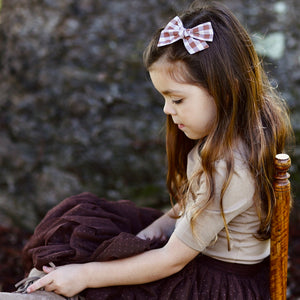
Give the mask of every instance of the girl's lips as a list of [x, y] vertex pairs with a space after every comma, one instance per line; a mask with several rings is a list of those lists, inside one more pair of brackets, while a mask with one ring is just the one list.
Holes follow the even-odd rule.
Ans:
[[178, 128], [181, 129], [185, 128], [184, 127], [184, 125], [182, 124], [178, 124]]

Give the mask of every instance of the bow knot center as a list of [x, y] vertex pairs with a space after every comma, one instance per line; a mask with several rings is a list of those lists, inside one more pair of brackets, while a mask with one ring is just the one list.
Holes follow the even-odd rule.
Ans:
[[180, 30], [180, 36], [183, 38], [189, 37], [190, 35], [188, 30], [184, 28]]

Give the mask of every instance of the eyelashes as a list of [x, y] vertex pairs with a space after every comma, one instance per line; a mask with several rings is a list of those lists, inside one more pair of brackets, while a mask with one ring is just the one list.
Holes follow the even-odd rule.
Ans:
[[176, 105], [177, 104], [178, 104], [182, 103], [183, 99], [178, 99], [180, 100], [172, 100], [172, 103]]

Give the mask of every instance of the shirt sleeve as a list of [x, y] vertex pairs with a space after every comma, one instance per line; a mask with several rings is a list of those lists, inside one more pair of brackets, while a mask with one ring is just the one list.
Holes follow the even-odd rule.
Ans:
[[[201, 252], [215, 240], [221, 230], [225, 228], [220, 207], [220, 198], [221, 190], [226, 178], [226, 165], [224, 161], [220, 161], [216, 163], [216, 173], [214, 177], [215, 183], [215, 192], [213, 200], [207, 205], [196, 219], [194, 231], [197, 234], [193, 234], [190, 223], [192, 212], [191, 206], [188, 205], [186, 211], [180, 219], [178, 219], [174, 233], [183, 242], [190, 247]], [[235, 171], [223, 197], [223, 208], [227, 224], [236, 217], [251, 207], [254, 203], [253, 198], [255, 189], [254, 188], [254, 181], [249, 169], [241, 164], [235, 165]], [[206, 197], [207, 187], [204, 178], [201, 178], [198, 190], [197, 188], [195, 201], [192, 206], [193, 207], [202, 204]]]

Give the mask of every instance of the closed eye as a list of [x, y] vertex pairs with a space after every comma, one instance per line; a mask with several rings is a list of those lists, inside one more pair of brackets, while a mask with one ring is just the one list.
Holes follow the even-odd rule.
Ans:
[[182, 103], [183, 99], [178, 99], [180, 100], [172, 100], [173, 105], [174, 104], [178, 104]]

